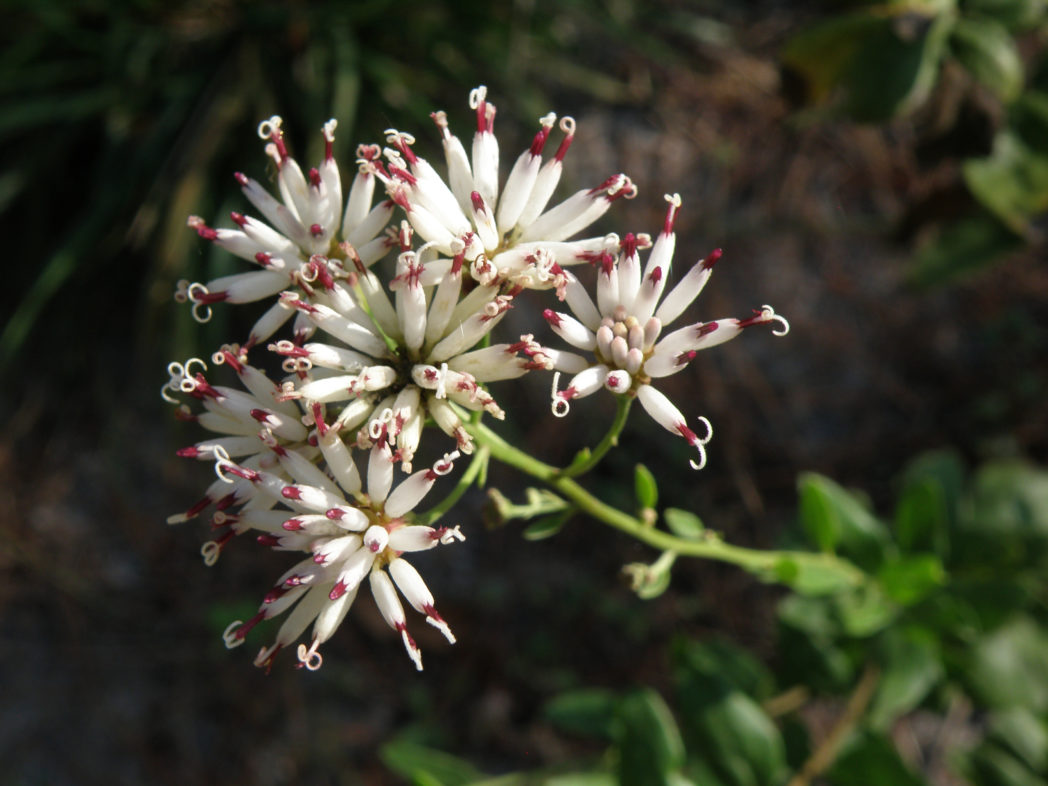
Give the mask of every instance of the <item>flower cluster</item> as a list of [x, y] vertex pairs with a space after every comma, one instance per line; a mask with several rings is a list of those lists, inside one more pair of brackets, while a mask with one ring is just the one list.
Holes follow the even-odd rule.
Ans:
[[[227, 646], [239, 646], [257, 623], [287, 614], [271, 645], [261, 649], [255, 664], [268, 668], [277, 652], [294, 644], [313, 625], [308, 642], [297, 645], [299, 664], [314, 670], [322, 662], [318, 649], [338, 628], [365, 579], [384, 619], [398, 632], [419, 670], [422, 656], [408, 631], [401, 596], [453, 643], [454, 639], [423, 580], [403, 555], [464, 539], [459, 528], [435, 527], [414, 509], [460, 455], [474, 452], [473, 426], [485, 415], [506, 417], [488, 386], [533, 372], [553, 372], [553, 414], [566, 415], [571, 401], [602, 388], [637, 400], [658, 423], [698, 448], [701, 468], [712, 429], [704, 417], [701, 437], [652, 382], [686, 367], [697, 351], [724, 342], [751, 325], [786, 322], [765, 305], [750, 318], [701, 322], [661, 335], [702, 291], [720, 251], [701, 260], [663, 298], [675, 245], [674, 222], [681, 200], [674, 195], [660, 236], [606, 234], [577, 238], [617, 200], [637, 195], [630, 178], [618, 173], [551, 206], [577, 126], [571, 117], [543, 116], [532, 144], [520, 154], [500, 185], [494, 107], [481, 86], [469, 95], [477, 122], [470, 155], [441, 111], [433, 114], [443, 148], [446, 176], [416, 152], [414, 136], [390, 128], [382, 145], [360, 145], [349, 194], [333, 154], [335, 119], [324, 124], [325, 160], [306, 171], [290, 156], [279, 116], [260, 123], [258, 133], [276, 167], [277, 198], [250, 176], [235, 174], [243, 194], [261, 218], [233, 212], [231, 228], [213, 228], [194, 215], [188, 224], [202, 237], [258, 268], [197, 284], [181, 281], [175, 299], [191, 303], [194, 318], [206, 322], [216, 304], [272, 301], [241, 344], [222, 347], [211, 360], [235, 371], [240, 387], [211, 384], [202, 360], [171, 364], [163, 396], [173, 402], [178, 394], [199, 403], [198, 412], [182, 405], [178, 414], [215, 435], [178, 453], [213, 463], [217, 477], [200, 500], [170, 522], [194, 519], [212, 507], [213, 536], [201, 551], [211, 565], [236, 535], [252, 531], [262, 546], [307, 554], [274, 583], [253, 619], [231, 623], [224, 636]], [[497, 327], [526, 290], [551, 290], [573, 313], [542, 312], [553, 333], [584, 354], [542, 346], [531, 333], [494, 340]], [[578, 264], [596, 269], [595, 302], [571, 268]], [[443, 455], [427, 469], [414, 470], [416, 456], [428, 445]], [[564, 134], [552, 156], [545, 152], [555, 125]], [[283, 369], [276, 379], [259, 369], [266, 364]], [[557, 389], [561, 371], [573, 375], [564, 390]], [[354, 453], [367, 455], [363, 480]], [[643, 270], [638, 252], [650, 247]], [[376, 264], [395, 251], [393, 263]], [[394, 485], [397, 469], [408, 476]]]

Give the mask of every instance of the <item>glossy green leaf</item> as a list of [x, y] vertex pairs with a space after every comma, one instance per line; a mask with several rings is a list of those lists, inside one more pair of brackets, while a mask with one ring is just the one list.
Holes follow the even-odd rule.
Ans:
[[868, 568], [874, 567], [882, 561], [885, 548], [889, 540], [886, 528], [857, 497], [826, 477], [813, 473], [805, 473], [799, 477], [800, 511], [802, 525], [815, 544], [823, 551], [837, 551], [847, 556], [861, 566]]
[[938, 643], [934, 636], [920, 629], [900, 630], [896, 629], [888, 632], [881, 643], [878, 659], [882, 669], [881, 677], [869, 711], [869, 723], [875, 729], [887, 731], [896, 718], [913, 710], [928, 694], [943, 675]]
[[1023, 85], [1023, 68], [1015, 42], [1003, 24], [991, 18], [984, 17], [976, 19], [961, 18], [954, 24], [950, 40], [951, 51], [957, 59], [975, 78], [998, 96], [1002, 101], [1011, 102], [1021, 93]]
[[703, 535], [705, 528], [700, 518], [696, 515], [688, 511], [674, 508], [668, 508], [663, 513], [663, 518], [671, 531], [679, 537], [690, 539], [700, 539]]
[[904, 551], [932, 550], [941, 555], [945, 554], [948, 542], [949, 516], [947, 508], [946, 493], [940, 482], [931, 477], [919, 477], [905, 485], [897, 503], [895, 515], [895, 529], [897, 542]]
[[681, 736], [671, 712], [659, 694], [650, 689], [643, 689], [626, 696], [619, 705], [616, 741], [619, 754], [620, 783], [625, 786], [657, 786], [670, 783], [668, 776], [683, 765], [685, 752]]
[[445, 752], [437, 750], [403, 739], [399, 739], [386, 743], [379, 751], [379, 755], [385, 765], [391, 770], [421, 786], [465, 786], [483, 778], [483, 775], [468, 762]]
[[878, 579], [888, 597], [902, 605], [910, 605], [922, 599], [929, 593], [946, 581], [946, 573], [938, 556], [931, 554], [916, 554], [901, 557], [885, 563], [878, 572]]
[[610, 739], [613, 731], [613, 719], [620, 700], [612, 691], [594, 688], [577, 690], [561, 694], [549, 702], [544, 709], [544, 715], [548, 721], [560, 730], [580, 735], [597, 737], [603, 739]]
[[963, 167], [965, 182], [975, 197], [1007, 226], [1021, 235], [1027, 231], [1032, 217], [1048, 210], [1048, 158], [1027, 147], [1016, 134], [1006, 131], [997, 135], [991, 155], [987, 158], [967, 160]]
[[649, 508], [655, 508], [658, 500], [658, 492], [657, 483], [653, 474], [644, 464], [637, 464], [635, 468], [634, 479], [635, 494], [638, 506], [642, 509]]

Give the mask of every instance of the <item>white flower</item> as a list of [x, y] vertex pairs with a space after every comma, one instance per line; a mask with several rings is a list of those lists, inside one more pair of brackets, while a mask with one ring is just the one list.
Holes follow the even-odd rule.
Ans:
[[[396, 448], [395, 456], [409, 472], [427, 417], [454, 439], [463, 453], [472, 453], [472, 440], [450, 403], [503, 418], [505, 414], [483, 385], [489, 382], [516, 378], [536, 367], [549, 368], [543, 353], [529, 335], [517, 341], [474, 349], [502, 319], [511, 306], [516, 290], [498, 282], [477, 285], [466, 295], [463, 290], [464, 251], [460, 242], [454, 241], [455, 259], [435, 259], [432, 245], [398, 256], [397, 274], [392, 283], [393, 303], [370, 271], [359, 269], [354, 290], [341, 300], [310, 303], [286, 292], [284, 304], [299, 310], [310, 324], [342, 343], [336, 343], [280, 341], [269, 347], [299, 364], [300, 380], [285, 392], [285, 398], [303, 398], [316, 419], [324, 419], [323, 405], [347, 401], [332, 424], [338, 431], [361, 427], [356, 443], [365, 448], [384, 440]], [[410, 228], [404, 227], [401, 234], [410, 239]]]
[[[681, 202], [679, 195], [665, 196], [670, 203], [662, 232], [654, 243], [642, 274], [637, 248], [650, 242], [648, 237], [625, 236], [617, 258], [608, 252], [598, 261], [596, 305], [576, 278], [569, 273], [562, 295], [575, 316], [546, 309], [544, 315], [554, 331], [569, 344], [588, 353], [591, 357], [549, 349], [545, 351], [557, 370], [553, 385], [553, 413], [558, 416], [567, 415], [570, 400], [587, 396], [603, 387], [614, 393], [636, 397], [651, 417], [665, 429], [686, 439], [700, 454], [699, 462], [690, 461], [694, 469], [701, 469], [706, 463], [705, 445], [713, 434], [708, 420], [700, 417], [706, 432], [701, 438], [688, 425], [678, 408], [651, 384], [654, 379], [669, 376], [683, 369], [699, 351], [721, 344], [739, 335], [745, 327], [776, 322], [780, 327], [774, 335], [786, 335], [789, 324], [767, 304], [746, 319], [724, 319], [688, 325], [660, 338], [664, 326], [676, 319], [700, 294], [721, 254], [719, 249], [697, 263], [663, 299], [675, 245], [674, 221]], [[565, 390], [557, 390], [559, 373], [574, 373]]]
[[[281, 400], [282, 387], [268, 378], [264, 372], [239, 361], [237, 347], [228, 347], [216, 352], [212, 359], [213, 363], [229, 365], [237, 374], [244, 390], [210, 384], [198, 368], [206, 368], [202, 360], [194, 358], [184, 364], [169, 364], [170, 379], [161, 393], [168, 402], [177, 403], [170, 392], [185, 393], [202, 404], [204, 411], [194, 414], [186, 406], [179, 409], [178, 418], [193, 422], [218, 435], [178, 451], [179, 456], [209, 461], [234, 457], [246, 468], [265, 471], [283, 479], [305, 475], [324, 476], [314, 465], [321, 455], [317, 445], [309, 443], [309, 434], [297, 403]], [[217, 510], [212, 522], [216, 537], [203, 545], [201, 552], [207, 565], [213, 565], [232, 537], [245, 531], [237, 516], [227, 512], [238, 508], [257, 509], [273, 506], [264, 499], [257, 499], [257, 486], [242, 478], [233, 480], [222, 474], [210, 485], [201, 499], [185, 511], [168, 518], [168, 523], [175, 524], [195, 518], [213, 504]]]
[[[254, 664], [268, 669], [278, 651], [296, 642], [312, 623], [311, 643], [297, 646], [298, 662], [313, 671], [323, 663], [318, 648], [333, 635], [348, 611], [366, 578], [383, 619], [401, 635], [405, 648], [418, 669], [422, 670], [421, 652], [407, 630], [407, 621], [397, 591], [453, 644], [456, 638], [434, 606], [434, 599], [421, 577], [402, 555], [464, 539], [458, 528], [435, 528], [411, 523], [409, 516], [439, 477], [451, 471], [457, 452], [449, 453], [427, 470], [418, 471], [393, 488], [394, 460], [387, 444], [379, 442], [370, 452], [365, 488], [347, 447], [332, 428], [320, 427], [317, 441], [333, 480], [322, 472], [300, 471], [301, 467], [285, 465], [293, 479], [289, 483], [272, 474], [219, 458], [215, 471], [251, 483], [271, 507], [241, 510], [238, 525], [260, 531], [259, 542], [279, 550], [303, 552], [309, 555], [285, 572], [265, 596], [256, 615], [245, 622], [237, 621], [228, 626], [223, 637], [228, 648], [239, 646], [256, 623], [288, 613], [272, 644], [259, 652]], [[278, 503], [288, 509], [272, 509]]]
[[[205, 284], [180, 281], [175, 299], [192, 302], [194, 317], [202, 322], [210, 319], [212, 303], [245, 303], [272, 297], [291, 285], [310, 298], [319, 276], [323, 285], [324, 275], [311, 260], [316, 254], [345, 261], [345, 247], [354, 248], [356, 258], [368, 266], [386, 254], [392, 243], [383, 233], [395, 207], [389, 199], [372, 206], [376, 180], [367, 165], [359, 167], [343, 209], [342, 179], [332, 151], [336, 121], [332, 118], [322, 128], [326, 149], [324, 162], [305, 173], [289, 154], [283, 137], [281, 117], [275, 116], [259, 124], [258, 135], [267, 142], [265, 150], [277, 165], [277, 183], [281, 199], [277, 200], [258, 182], [238, 172], [235, 176], [248, 200], [269, 223], [235, 212], [230, 215], [237, 228], [211, 228], [200, 218], [192, 215], [187, 222], [199, 235], [238, 257], [257, 264], [260, 270], [221, 277]], [[255, 323], [243, 352], [272, 336], [294, 312], [275, 304]], [[362, 163], [381, 155], [378, 146], [360, 146], [356, 152]]]
[[450, 130], [443, 110], [432, 115], [441, 133], [447, 166], [447, 182], [413, 150], [414, 136], [393, 129], [387, 130], [386, 167], [374, 159], [360, 161], [383, 182], [391, 199], [404, 209], [415, 232], [445, 255], [453, 256], [456, 241], [460, 242], [474, 278], [485, 283], [496, 275], [535, 289], [558, 286], [558, 267], [585, 261], [608, 245], [605, 237], [569, 240], [598, 219], [615, 199], [635, 197], [636, 189], [626, 175], [613, 175], [594, 188], [580, 191], [548, 210], [547, 206], [561, 177], [563, 159], [575, 136], [575, 120], [563, 117], [559, 125], [565, 135], [554, 155], [543, 164], [543, 151], [557, 116], [551, 113], [539, 119], [540, 128], [530, 147], [519, 155], [500, 192], [499, 185], [499, 149], [493, 130], [495, 106], [486, 100], [486, 87], [480, 86], [470, 93], [470, 107], [475, 110], [477, 126], [470, 155]]

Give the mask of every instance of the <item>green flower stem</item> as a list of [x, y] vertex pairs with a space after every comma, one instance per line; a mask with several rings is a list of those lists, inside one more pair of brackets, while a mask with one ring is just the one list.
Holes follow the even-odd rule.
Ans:
[[713, 532], [700, 539], [685, 539], [655, 528], [641, 520], [601, 501], [557, 468], [540, 461], [512, 446], [482, 423], [467, 423], [466, 428], [478, 444], [490, 450], [490, 456], [541, 481], [572, 502], [580, 511], [661, 551], [673, 552], [679, 555], [711, 559], [729, 563], [760, 574], [766, 579], [776, 579], [775, 567], [781, 560], [788, 559], [800, 565], [831, 567], [850, 578], [851, 584], [858, 585], [865, 581], [865, 574], [849, 562], [831, 554], [800, 551], [765, 551], [740, 547], [723, 542]]
[[446, 513], [461, 497], [472, 484], [489, 460], [490, 452], [487, 446], [481, 445], [472, 458], [469, 466], [460, 478], [456, 486], [445, 499], [425, 513], [416, 517], [416, 521], [421, 524], [430, 525]]
[[586, 449], [580, 452], [569, 466], [561, 472], [562, 477], [572, 478], [584, 474], [597, 465], [607, 452], [618, 443], [618, 438], [626, 423], [630, 407], [634, 399], [629, 396], [622, 395], [616, 396], [617, 404], [617, 409], [615, 417], [609, 429], [597, 446], [591, 450]]

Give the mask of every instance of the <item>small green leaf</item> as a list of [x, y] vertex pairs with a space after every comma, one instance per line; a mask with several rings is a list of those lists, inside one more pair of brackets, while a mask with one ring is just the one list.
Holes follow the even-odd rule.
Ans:
[[438, 786], [465, 786], [485, 777], [468, 762], [445, 752], [433, 749], [404, 739], [397, 739], [383, 745], [379, 752], [380, 757], [385, 765], [394, 772], [418, 784]]
[[889, 540], [886, 528], [867, 508], [858, 498], [828, 478], [814, 473], [804, 473], [799, 477], [800, 511], [802, 524], [815, 544], [823, 551], [839, 550], [864, 568], [874, 567], [882, 561], [885, 547]]
[[910, 605], [920, 600], [937, 587], [943, 584], [946, 576], [941, 561], [935, 554], [918, 554], [899, 558], [883, 565], [877, 574], [879, 580], [887, 595], [894, 601], [902, 605]]
[[971, 654], [971, 659], [965, 673], [976, 696], [993, 708], [1024, 707], [1039, 714], [1048, 711], [1048, 671], [1045, 667], [1045, 654], [1048, 650], [1048, 633], [1028, 616], [1018, 616], [978, 642]]
[[582, 689], [558, 695], [545, 706], [544, 715], [549, 722], [561, 730], [579, 735], [610, 739], [613, 731], [613, 721], [620, 699], [610, 691], [602, 689]]
[[683, 764], [685, 752], [681, 736], [671, 712], [661, 697], [651, 689], [642, 689], [625, 697], [619, 707], [616, 740], [619, 753], [620, 783], [624, 786], [655, 786], [659, 784], [668, 784], [667, 776]]
[[634, 590], [639, 597], [646, 600], [653, 599], [660, 596], [665, 593], [669, 586], [671, 578], [671, 570], [664, 570], [651, 573], [649, 579], [635, 586]]
[[978, 17], [987, 18], [1001, 24], [1010, 29], [1023, 30], [1034, 26], [1044, 18], [1046, 7], [1045, 0], [961, 0], [962, 9], [966, 12]]
[[876, 730], [887, 731], [896, 718], [913, 710], [925, 697], [939, 680], [943, 673], [937, 640], [925, 631], [919, 629], [903, 630], [895, 629], [888, 632], [882, 643], [880, 659], [883, 671], [869, 712], [869, 722]]
[[846, 632], [851, 636], [860, 637], [870, 636], [889, 625], [898, 614], [898, 608], [887, 596], [876, 582], [869, 582], [854, 591], [834, 596], [833, 600], [837, 613]]
[[1013, 132], [1006, 131], [997, 135], [991, 155], [986, 158], [967, 160], [963, 166], [963, 174], [968, 187], [977, 199], [1011, 229], [1020, 234], [1025, 234], [1033, 217], [1048, 210], [1048, 156], [1039, 155], [1029, 147]]
[[656, 481], [654, 476], [648, 468], [642, 464], [637, 464], [635, 468], [634, 484], [635, 486], [635, 494], [638, 505], [641, 509], [648, 508], [655, 508], [658, 500], [658, 490]]
[[722, 637], [716, 637], [700, 641], [678, 639], [673, 646], [674, 662], [695, 674], [702, 674], [727, 681], [734, 687], [749, 695], [762, 699], [771, 695], [774, 689], [774, 678], [771, 672], [747, 650]]
[[764, 580], [782, 583], [802, 595], [819, 596], [839, 593], [856, 586], [857, 572], [836, 560], [818, 558], [822, 555], [799, 555], [795, 557], [782, 557], [775, 561], [771, 572], [758, 570], [757, 575]]
[[978, 214], [940, 227], [938, 233], [920, 247], [913, 260], [910, 276], [911, 283], [920, 288], [941, 285], [968, 274], [984, 269], [1022, 245], [1022, 239], [994, 214], [980, 210]]
[[551, 537], [559, 533], [566, 523], [575, 514], [573, 508], [564, 511], [541, 517], [530, 524], [522, 531], [523, 538], [530, 541], [537, 541]]
[[677, 536], [688, 539], [698, 539], [702, 537], [705, 530], [703, 523], [699, 517], [689, 511], [673, 508], [668, 508], [663, 512], [663, 517], [669, 529]]
[[867, 733], [860, 733], [851, 739], [841, 752], [828, 774], [827, 781], [837, 786], [871, 786], [871, 784], [889, 784], [893, 786], [925, 786], [925, 781], [913, 773], [901, 759], [892, 741], [884, 736]]
[[1034, 771], [1043, 772], [1048, 771], [1048, 722], [1022, 707], [1012, 707], [995, 713], [990, 716], [990, 736], [1012, 751]]
[[1011, 102], [1021, 93], [1023, 85], [1023, 66], [1014, 41], [1004, 25], [991, 18], [968, 19], [960, 18], [954, 25], [950, 40], [951, 51], [958, 60], [975, 78], [998, 96], [1004, 102]]
[[905, 486], [897, 504], [895, 516], [895, 527], [898, 544], [904, 551], [933, 550], [940, 554], [945, 553], [949, 523], [944, 490], [940, 484], [931, 478], [919, 478]]

